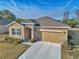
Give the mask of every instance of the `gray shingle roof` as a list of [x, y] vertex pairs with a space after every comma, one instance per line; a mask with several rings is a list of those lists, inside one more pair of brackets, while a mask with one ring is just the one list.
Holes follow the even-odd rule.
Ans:
[[28, 19], [21, 21], [21, 23], [36, 23], [36, 20], [32, 19]]
[[[35, 20], [36, 19], [26, 19], [20, 22], [20, 24], [23, 24], [21, 25], [26, 26], [25, 22], [26, 23], [35, 23], [36, 25], [34, 26], [40, 26], [47, 27], [60, 28], [71, 28], [69, 26], [59, 22], [54, 19], [47, 16], [43, 17], [41, 17]], [[8, 21], [3, 22], [6, 23]]]
[[69, 26], [59, 22], [52, 18], [47, 16], [43, 16], [45, 17], [41, 17], [37, 19], [37, 21], [40, 25], [41, 26], [47, 26], [60, 27], [69, 27]]

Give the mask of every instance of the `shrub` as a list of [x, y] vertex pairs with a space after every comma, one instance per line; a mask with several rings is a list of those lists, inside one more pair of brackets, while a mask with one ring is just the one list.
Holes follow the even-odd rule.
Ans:
[[17, 43], [22, 43], [22, 40], [19, 38], [17, 38], [8, 37], [4, 38], [3, 42], [10, 43], [19, 44]]
[[11, 43], [13, 39], [11, 37], [7, 37], [3, 39], [5, 40], [3, 41]]
[[17, 43], [22, 43], [22, 40], [19, 38], [14, 38], [14, 41], [12, 42]]
[[33, 43], [37, 41], [34, 39], [29, 39], [29, 42]]

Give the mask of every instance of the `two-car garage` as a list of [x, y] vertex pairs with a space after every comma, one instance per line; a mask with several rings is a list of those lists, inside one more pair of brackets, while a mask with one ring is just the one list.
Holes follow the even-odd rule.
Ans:
[[[65, 29], [39, 29], [41, 30], [37, 30], [37, 35], [36, 33], [37, 37], [42, 37], [41, 38], [42, 41], [46, 41], [59, 43], [63, 41], [63, 40], [67, 40], [67, 30]], [[39, 38], [37, 38], [39, 39], [41, 39]], [[39, 32], [39, 33], [38, 34], [38, 32]]]

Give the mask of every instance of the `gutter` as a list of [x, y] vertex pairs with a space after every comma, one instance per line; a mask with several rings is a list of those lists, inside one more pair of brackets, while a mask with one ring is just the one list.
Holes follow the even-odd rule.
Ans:
[[33, 28], [72, 28], [70, 27], [65, 27], [53, 26], [36, 26]]

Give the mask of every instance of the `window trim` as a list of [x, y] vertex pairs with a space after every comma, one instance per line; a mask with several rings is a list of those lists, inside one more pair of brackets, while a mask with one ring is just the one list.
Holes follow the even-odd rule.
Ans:
[[[11, 33], [13, 36], [21, 36], [21, 29], [20, 28], [11, 28]], [[13, 32], [15, 32], [13, 33]], [[14, 31], [13, 31], [14, 30]]]

